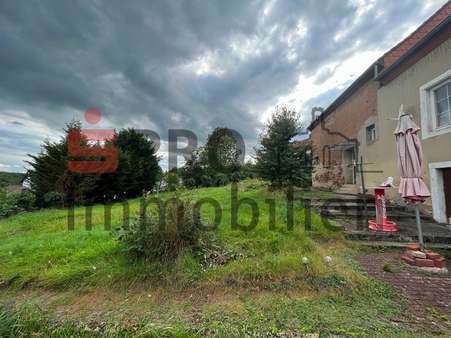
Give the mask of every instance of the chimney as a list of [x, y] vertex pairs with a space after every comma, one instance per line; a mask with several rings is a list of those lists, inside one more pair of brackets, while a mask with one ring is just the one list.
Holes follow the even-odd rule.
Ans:
[[[313, 107], [311, 111], [311, 122], [315, 121], [319, 115], [320, 116], [323, 112], [325, 110], [321, 107]], [[315, 113], [319, 112], [320, 114], [318, 115]]]

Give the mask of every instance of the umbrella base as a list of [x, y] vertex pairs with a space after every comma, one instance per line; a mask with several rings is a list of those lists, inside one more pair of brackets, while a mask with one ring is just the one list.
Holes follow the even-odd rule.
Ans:
[[399, 230], [398, 229], [395, 222], [387, 221], [386, 220], [384, 224], [376, 224], [378, 223], [374, 220], [369, 220], [368, 223], [368, 228], [373, 231], [392, 232], [396, 232]]

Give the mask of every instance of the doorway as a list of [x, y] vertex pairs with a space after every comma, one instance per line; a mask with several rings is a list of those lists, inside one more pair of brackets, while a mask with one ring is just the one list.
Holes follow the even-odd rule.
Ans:
[[446, 168], [444, 169], [443, 170], [443, 186], [445, 198], [446, 214], [447, 219], [449, 224], [451, 224], [451, 168]]
[[430, 183], [433, 214], [435, 221], [451, 225], [451, 160], [446, 162], [441, 162], [429, 163]]

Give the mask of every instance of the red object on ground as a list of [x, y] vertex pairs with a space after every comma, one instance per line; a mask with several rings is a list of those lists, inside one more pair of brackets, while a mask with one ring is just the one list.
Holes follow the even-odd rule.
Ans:
[[415, 265], [415, 259], [407, 255], [403, 255], [402, 257], [401, 255], [401, 259], [407, 263], [407, 264], [411, 265]]
[[418, 267], [437, 268], [441, 269], [446, 268], [446, 260], [439, 254], [426, 249], [424, 252], [426, 258], [415, 257], [415, 251], [418, 251], [418, 244], [414, 243], [407, 246], [407, 250], [401, 257], [402, 260], [409, 265]]
[[419, 267], [435, 267], [434, 260], [428, 259], [415, 258], [415, 265]]
[[425, 252], [428, 259], [436, 260], [441, 258], [441, 255], [437, 253], [426, 250]]
[[444, 258], [443, 257], [439, 257], [441, 258], [435, 259], [434, 260], [435, 267], [440, 268], [445, 268], [446, 266], [446, 262]]
[[368, 220], [369, 229], [374, 231], [393, 232], [397, 232], [398, 230], [395, 222], [389, 221], [387, 219], [385, 201], [385, 187], [375, 187], [376, 213], [376, 220]]

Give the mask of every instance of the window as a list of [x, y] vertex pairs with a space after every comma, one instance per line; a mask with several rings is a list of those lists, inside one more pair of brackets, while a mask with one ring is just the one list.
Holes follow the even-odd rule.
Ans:
[[366, 127], [366, 136], [367, 144], [370, 144], [376, 141], [376, 129], [375, 124], [372, 124]]
[[425, 139], [447, 133], [451, 133], [451, 68], [449, 70], [420, 87], [420, 101], [421, 105], [420, 109], [421, 115], [422, 138]]
[[450, 104], [451, 96], [451, 82], [440, 86], [434, 90], [434, 99], [435, 109], [436, 127], [439, 128], [451, 125], [451, 102]]

